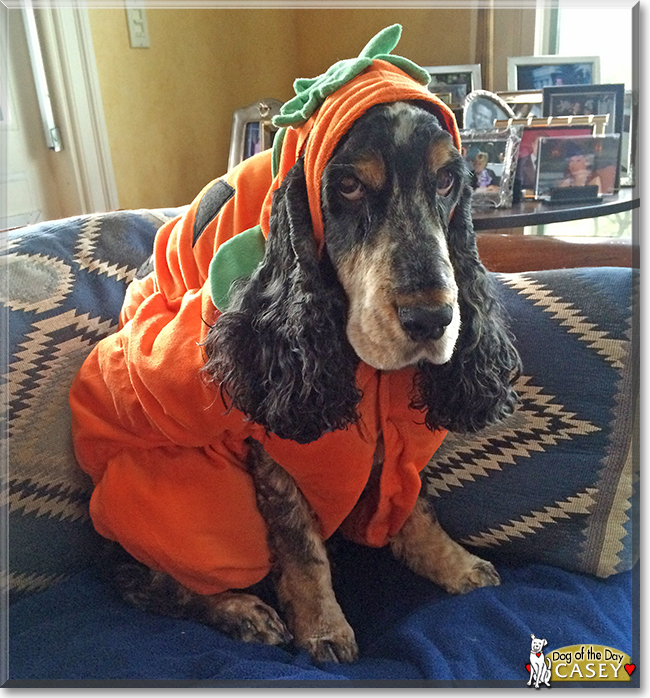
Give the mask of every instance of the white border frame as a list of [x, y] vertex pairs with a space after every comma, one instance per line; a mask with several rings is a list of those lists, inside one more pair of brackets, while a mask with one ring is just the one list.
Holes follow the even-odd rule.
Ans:
[[571, 56], [543, 55], [541, 56], [530, 56], [508, 57], [508, 91], [519, 91], [518, 82], [517, 67], [522, 66], [566, 65], [592, 63], [592, 84], [598, 84], [600, 81], [600, 60], [599, 56]]

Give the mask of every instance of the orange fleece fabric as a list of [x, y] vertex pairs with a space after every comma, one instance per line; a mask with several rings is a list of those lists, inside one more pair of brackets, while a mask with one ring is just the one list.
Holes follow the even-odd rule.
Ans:
[[[423, 415], [409, 408], [413, 386], [414, 368], [384, 373], [360, 362], [356, 380], [362, 394], [359, 423], [303, 445], [268, 434], [237, 410], [226, 411], [217, 389], [200, 373], [206, 357], [200, 345], [218, 314], [211, 300], [207, 269], [218, 247], [228, 239], [260, 223], [267, 235], [271, 195], [304, 148], [311, 209], [317, 238], [322, 241], [320, 209], [320, 175], [337, 142], [355, 120], [373, 104], [409, 99], [427, 100], [433, 104], [458, 145], [458, 135], [452, 113], [428, 91], [392, 65], [376, 60], [372, 67], [333, 94], [304, 126], [286, 130], [278, 176], [272, 177], [270, 150], [248, 159], [222, 179], [236, 191], [193, 243], [194, 225], [199, 204], [218, 180], [206, 186], [185, 214], [161, 227], [154, 242], [154, 273], [129, 285], [117, 332], [98, 343], [84, 363], [70, 391], [75, 451], [78, 461], [95, 483], [89, 511], [99, 534], [120, 542], [129, 553], [149, 566], [167, 572], [190, 589], [206, 595], [259, 582], [271, 570], [265, 525], [257, 509], [252, 481], [244, 466], [246, 436], [258, 439], [271, 457], [290, 473], [316, 514], [323, 539], [340, 528], [351, 538], [366, 545], [383, 546], [401, 528], [416, 502], [420, 487], [419, 473], [444, 439], [445, 431], [430, 432], [423, 424]], [[379, 484], [360, 499], [370, 475], [378, 435], [384, 438], [384, 463]]]

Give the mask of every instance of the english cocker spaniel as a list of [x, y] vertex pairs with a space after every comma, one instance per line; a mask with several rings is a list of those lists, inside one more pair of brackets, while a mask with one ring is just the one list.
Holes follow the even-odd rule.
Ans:
[[[264, 260], [250, 278], [237, 282], [230, 305], [210, 330], [205, 347], [205, 370], [230, 404], [273, 434], [305, 444], [356, 422], [361, 394], [354, 378], [360, 361], [385, 372], [416, 366], [410, 407], [420, 411], [429, 430], [476, 431], [511, 414], [518, 400], [512, 386], [520, 365], [487, 274], [478, 257], [471, 219], [469, 176], [461, 155], [432, 112], [415, 102], [374, 106], [359, 119], [339, 144], [324, 171], [321, 190], [326, 252], [319, 256], [311, 227], [302, 159], [293, 167], [275, 196]], [[317, 661], [352, 661], [358, 653], [354, 635], [334, 595], [327, 554], [312, 510], [289, 474], [267, 455], [259, 443], [251, 439], [247, 466], [255, 484], [257, 504], [267, 526], [275, 586], [284, 619], [254, 595], [232, 591], [205, 597], [189, 591], [167, 575], [124, 559], [113, 576], [125, 598], [142, 608], [199, 620], [243, 640], [279, 644], [293, 640]], [[444, 533], [427, 501], [421, 497], [400, 531], [389, 541], [392, 552], [413, 570], [454, 594], [500, 582], [493, 565], [469, 553]], [[379, 437], [368, 489], [381, 478], [383, 442]]]

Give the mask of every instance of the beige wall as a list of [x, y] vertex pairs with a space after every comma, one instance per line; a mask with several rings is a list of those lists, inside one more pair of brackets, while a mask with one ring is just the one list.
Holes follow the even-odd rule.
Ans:
[[176, 206], [189, 203], [207, 182], [226, 171], [233, 111], [263, 96], [289, 99], [296, 60], [294, 17], [292, 12], [276, 10], [147, 10], [150, 49], [130, 49], [125, 12], [120, 9], [90, 9], [89, 14], [120, 206], [124, 208]]
[[408, 58], [423, 66], [468, 64], [472, 56], [470, 19], [472, 13], [467, 10], [410, 10], [380, 9], [328, 10], [298, 10], [297, 25], [298, 55], [304, 76], [318, 75], [338, 60], [357, 55], [370, 38], [382, 29], [397, 22], [403, 26], [402, 36], [395, 52]]
[[151, 48], [130, 49], [124, 9], [89, 9], [90, 19], [111, 151], [121, 208], [174, 206], [189, 203], [207, 182], [226, 171], [233, 111], [261, 97], [291, 98], [293, 78], [317, 76], [338, 59], [355, 56], [377, 31], [398, 21], [405, 28], [396, 52], [424, 65], [466, 64], [475, 61], [471, 10], [320, 10], [316, 9], [242, 10], [148, 9], [147, 16]]

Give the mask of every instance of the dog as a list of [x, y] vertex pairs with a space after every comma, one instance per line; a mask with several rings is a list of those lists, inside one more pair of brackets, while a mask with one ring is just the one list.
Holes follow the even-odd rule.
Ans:
[[[234, 283], [229, 305], [207, 332], [203, 374], [226, 404], [279, 441], [309, 444], [336, 433], [365, 428], [360, 406], [370, 393], [355, 380], [363, 363], [386, 384], [406, 375], [404, 406], [418, 416], [418, 434], [443, 431], [472, 432], [503, 419], [514, 410], [518, 399], [513, 387], [520, 363], [486, 270], [479, 261], [471, 219], [469, 173], [452, 137], [429, 107], [414, 101], [373, 105], [341, 138], [323, 170], [320, 192], [325, 245], [319, 254], [307, 197], [304, 158], [299, 158], [274, 195], [264, 258], [252, 274]], [[257, 509], [264, 520], [280, 614], [253, 594], [232, 589], [213, 594], [194, 592], [169, 574], [135, 560], [117, 545], [107, 556], [112, 581], [124, 599], [142, 609], [197, 620], [244, 641], [281, 645], [292, 641], [318, 661], [351, 662], [359, 655], [354, 633], [335, 598], [322, 528], [301, 484], [269, 454], [260, 437], [245, 438], [245, 467], [254, 485]], [[492, 564], [466, 551], [443, 531], [425, 497], [420, 497], [388, 540], [391, 551], [411, 569], [454, 594], [501, 582]], [[363, 519], [372, 508], [386, 462], [389, 435], [379, 425], [367, 484], [345, 524]]]
[[530, 677], [527, 685], [531, 686], [534, 680], [534, 687], [539, 688], [541, 682], [550, 688], [551, 670], [550, 658], [546, 664], [544, 655], [542, 651], [543, 647], [547, 645], [546, 639], [536, 638], [534, 634], [531, 634], [530, 671]]

